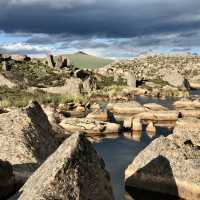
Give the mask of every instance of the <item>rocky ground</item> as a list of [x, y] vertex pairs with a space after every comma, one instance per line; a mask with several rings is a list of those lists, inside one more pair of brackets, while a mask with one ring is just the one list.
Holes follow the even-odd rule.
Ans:
[[[21, 199], [25, 200], [50, 199], [76, 199], [86, 200], [90, 199], [105, 200], [114, 199], [110, 177], [103, 161], [96, 152], [92, 144], [113, 133], [120, 135], [126, 131], [137, 133], [145, 130], [149, 137], [155, 138], [157, 129], [161, 126], [170, 130], [172, 134], [166, 137], [162, 136], [156, 139], [143, 151], [135, 158], [125, 172], [127, 186], [145, 189], [173, 195], [190, 200], [200, 199], [200, 176], [199, 172], [200, 154], [200, 99], [189, 97], [189, 90], [198, 89], [200, 81], [199, 56], [187, 55], [178, 56], [169, 56], [165, 55], [141, 57], [128, 61], [118, 62], [97, 70], [80, 69], [73, 67], [67, 57], [62, 56], [58, 57], [50, 56], [43, 61], [19, 55], [0, 55], [0, 178], [0, 199]], [[170, 108], [154, 103], [142, 104], [132, 99], [135, 95], [151, 96], [158, 98], [179, 97]]]

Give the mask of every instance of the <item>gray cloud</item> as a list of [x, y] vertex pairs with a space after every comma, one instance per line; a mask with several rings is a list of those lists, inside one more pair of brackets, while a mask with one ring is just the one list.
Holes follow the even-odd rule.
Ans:
[[[128, 55], [139, 52], [150, 51], [157, 48], [186, 49], [200, 46], [199, 38], [200, 34], [200, 0], [168, 0], [168, 1], [154, 0], [61, 0], [0, 0], [0, 30], [9, 34], [18, 35], [23, 34], [27, 39], [25, 43], [31, 45], [57, 45], [57, 48], [61, 50], [73, 48], [74, 49], [92, 49], [105, 54], [111, 54], [118, 51], [123, 55], [126, 53]], [[106, 51], [113, 51], [109, 53]]]

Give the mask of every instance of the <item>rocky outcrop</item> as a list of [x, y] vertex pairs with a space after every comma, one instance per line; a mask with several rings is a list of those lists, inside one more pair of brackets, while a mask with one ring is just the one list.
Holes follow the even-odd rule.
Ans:
[[187, 82], [185, 78], [179, 73], [178, 74], [177, 70], [169, 71], [171, 70], [166, 70], [166, 71], [162, 79], [167, 82], [172, 86], [176, 87], [177, 88], [184, 89], [189, 88], [187, 84]]
[[136, 79], [134, 74], [130, 72], [129, 73], [128, 71], [124, 73], [124, 77], [127, 81], [127, 86], [129, 86], [135, 88], [136, 86]]
[[68, 58], [64, 56], [58, 56], [55, 62], [55, 67], [59, 69], [62, 69], [66, 67], [70, 67], [71, 65], [69, 58]]
[[83, 83], [81, 79], [71, 77], [70, 79], [66, 79], [65, 83], [64, 85], [59, 87], [55, 87], [41, 88], [43, 91], [50, 93], [57, 94], [61, 94], [76, 95], [80, 95], [83, 91]]
[[49, 199], [72, 200], [84, 200], [88, 199], [103, 200], [114, 200], [112, 188], [109, 176], [107, 172], [103, 161], [97, 154], [91, 143], [86, 139], [84, 135], [80, 134], [74, 134], [61, 145], [43, 164], [28, 180], [24, 186], [21, 189], [16, 197], [11, 198], [13, 199], [24, 200], [32, 200], [41, 199], [45, 200]]
[[34, 102], [27, 107], [21, 110], [20, 109], [16, 109], [7, 113], [0, 115], [0, 158], [4, 160], [8, 161], [12, 164], [15, 171], [34, 171], [54, 150], [58, 147], [58, 143], [54, 137], [54, 132], [45, 114], [40, 106], [37, 102]]
[[98, 121], [93, 119], [85, 118], [65, 118], [60, 124], [65, 130], [72, 133], [78, 131], [84, 132], [92, 136], [98, 135], [102, 135], [114, 133], [119, 133], [121, 129], [121, 126], [118, 124], [106, 122]]
[[16, 84], [11, 81], [5, 77], [5, 76], [0, 73], [0, 86], [8, 86], [6, 87], [12, 88], [16, 86]]
[[184, 199], [188, 199], [196, 200], [200, 199], [200, 169], [199, 171], [200, 163], [200, 121], [196, 119], [192, 118], [188, 119], [178, 121], [173, 134], [166, 137], [161, 136], [161, 137], [155, 140], [144, 150], [139, 154], [129, 166], [126, 170], [125, 174], [127, 186], [136, 187], [144, 189], [173, 195], [178, 196]]

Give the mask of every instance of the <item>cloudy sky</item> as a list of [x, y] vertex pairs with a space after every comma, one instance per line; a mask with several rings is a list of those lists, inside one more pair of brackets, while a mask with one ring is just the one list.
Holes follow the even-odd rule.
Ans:
[[148, 52], [187, 52], [200, 53], [199, 47], [200, 45], [200, 0], [99, 0], [0, 0], [0, 52], [7, 53], [18, 53], [39, 56], [52, 53], [75, 52], [81, 50], [94, 55], [117, 58], [127, 58]]

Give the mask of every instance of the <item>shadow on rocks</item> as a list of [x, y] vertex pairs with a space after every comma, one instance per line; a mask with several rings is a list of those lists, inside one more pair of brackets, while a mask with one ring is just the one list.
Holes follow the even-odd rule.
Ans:
[[[127, 191], [125, 199], [130, 200], [177, 200], [181, 198], [178, 197], [178, 189], [175, 181], [170, 163], [167, 158], [166, 158], [162, 156], [158, 156], [158, 157], [154, 159], [144, 167], [140, 169], [131, 177], [132, 187], [130, 187], [126, 186], [126, 191]], [[173, 196], [167, 195], [168, 194], [173, 194]], [[163, 177], [164, 174], [164, 179]]]

